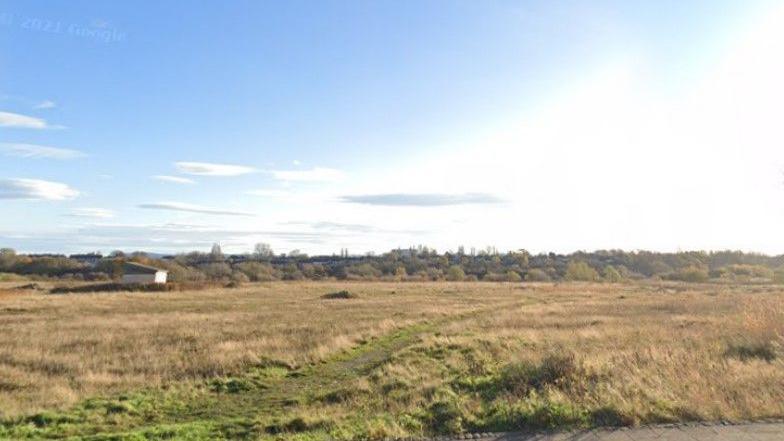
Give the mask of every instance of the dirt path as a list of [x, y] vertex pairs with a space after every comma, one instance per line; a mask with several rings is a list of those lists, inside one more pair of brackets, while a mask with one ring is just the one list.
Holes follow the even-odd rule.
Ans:
[[[12, 439], [47, 439], [69, 437], [94, 437], [99, 440], [107, 436], [113, 439], [135, 439], [141, 436], [145, 439], [169, 438], [188, 433], [196, 427], [212, 436], [223, 439], [256, 439], [260, 428], [255, 423], [259, 415], [284, 417], [298, 404], [318, 399], [320, 395], [350, 384], [350, 380], [367, 375], [399, 351], [419, 341], [422, 336], [448, 323], [493, 312], [496, 306], [489, 308], [478, 308], [460, 313], [423, 321], [361, 344], [352, 349], [332, 356], [320, 363], [292, 370], [273, 364], [257, 367], [233, 377], [217, 379], [211, 384], [197, 389], [154, 391], [133, 395], [119, 402], [115, 399], [99, 399], [79, 408], [61, 413], [52, 413], [18, 422], [5, 422], [5, 426]], [[505, 307], [516, 307], [539, 301], [533, 298], [523, 298], [500, 306]], [[1, 431], [0, 439], [7, 439]], [[266, 431], [276, 430], [267, 426]], [[188, 439], [203, 439], [195, 436]]]

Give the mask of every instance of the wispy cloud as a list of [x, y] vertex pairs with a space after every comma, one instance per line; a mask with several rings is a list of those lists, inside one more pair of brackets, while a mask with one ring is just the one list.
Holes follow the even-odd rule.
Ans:
[[379, 229], [371, 225], [342, 223], [338, 222], [321, 221], [319, 222], [306, 223], [316, 230], [343, 231], [358, 233], [370, 233], [379, 231]]
[[375, 225], [337, 222], [331, 221], [289, 221], [281, 223], [284, 225], [303, 225], [322, 232], [328, 232], [331, 234], [348, 234], [352, 235], [365, 234], [403, 234], [408, 236], [413, 235], [419, 235], [427, 232], [426, 230], [402, 229], [391, 229], [379, 227]]
[[269, 189], [253, 189], [255, 190], [250, 190], [246, 192], [246, 194], [254, 196], [269, 197], [274, 198], [289, 197], [293, 196], [291, 192], [283, 190]]
[[491, 194], [481, 193], [449, 194], [437, 193], [421, 194], [397, 193], [395, 194], [346, 195], [339, 199], [343, 202], [385, 206], [416, 206], [420, 207], [441, 206], [485, 204], [496, 204], [504, 201], [500, 198]]
[[8, 112], [0, 111], [0, 127], [37, 129], [43, 129], [64, 128], [61, 126], [54, 126], [49, 124], [44, 120], [40, 118]]
[[73, 217], [89, 218], [106, 219], [113, 218], [115, 215], [113, 211], [107, 209], [99, 208], [76, 208], [66, 215]]
[[142, 250], [168, 253], [198, 249], [208, 250], [213, 243], [221, 243], [223, 249], [238, 252], [250, 251], [254, 243], [272, 241], [276, 251], [280, 251], [278, 247], [289, 248], [323, 245], [327, 241], [343, 237], [327, 231], [305, 231], [294, 228], [282, 229], [249, 229], [229, 228], [207, 225], [191, 225], [179, 223], [131, 225], [109, 223], [96, 219], [95, 223], [68, 227], [64, 229], [52, 231], [37, 231], [33, 233], [0, 231], [0, 241], [6, 246], [50, 252], [54, 250], [79, 250], [106, 249]]
[[152, 179], [179, 184], [187, 184], [191, 185], [197, 182], [193, 180], [188, 178], [174, 176], [162, 175], [151, 176]]
[[31, 144], [19, 143], [0, 143], [0, 151], [6, 156], [10, 156], [37, 159], [49, 159], [66, 160], [79, 158], [87, 156], [84, 152], [76, 150]]
[[0, 199], [17, 199], [40, 200], [66, 200], [75, 198], [79, 195], [78, 191], [65, 184], [56, 182], [34, 179], [0, 179]]
[[256, 171], [256, 169], [247, 166], [227, 164], [208, 163], [196, 162], [176, 162], [175, 166], [177, 170], [185, 174], [211, 176], [237, 176], [252, 173]]
[[226, 210], [189, 204], [176, 202], [161, 202], [157, 203], [152, 203], [142, 204], [137, 207], [145, 209], [165, 210], [217, 215], [240, 216], [254, 216], [253, 214], [245, 212]]
[[34, 106], [34, 109], [49, 109], [54, 108], [57, 106], [55, 102], [50, 100], [44, 100]]
[[343, 172], [336, 169], [320, 167], [316, 167], [309, 170], [271, 170], [270, 172], [275, 179], [283, 181], [314, 182], [332, 182], [342, 180], [345, 176]]

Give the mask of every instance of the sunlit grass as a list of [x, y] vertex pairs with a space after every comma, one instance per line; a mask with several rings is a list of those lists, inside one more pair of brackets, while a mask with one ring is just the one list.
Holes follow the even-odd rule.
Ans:
[[[0, 403], [9, 433], [19, 436], [53, 436], [110, 431], [140, 435], [162, 430], [188, 434], [194, 439], [220, 438], [355, 439], [476, 431], [615, 425], [687, 420], [750, 419], [784, 415], [784, 291], [777, 287], [702, 285], [420, 283], [307, 283], [254, 284], [241, 289], [193, 292], [77, 295], [8, 294], [0, 298], [0, 323], [6, 332], [0, 335]], [[328, 296], [322, 296], [344, 290], [352, 295]]]

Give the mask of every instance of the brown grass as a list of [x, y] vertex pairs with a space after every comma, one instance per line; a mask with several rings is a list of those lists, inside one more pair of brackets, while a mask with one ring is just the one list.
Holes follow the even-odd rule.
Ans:
[[[234, 373], [269, 359], [296, 366], [316, 361], [373, 337], [426, 320], [452, 317], [381, 367], [376, 379], [357, 379], [364, 385], [390, 377], [422, 390], [404, 403], [385, 403], [387, 412], [428, 405], [428, 396], [446, 380], [445, 372], [492, 372], [517, 361], [539, 366], [555, 353], [569, 355], [580, 369], [599, 381], [577, 379], [566, 386], [539, 388], [548, 400], [575, 403], [586, 407], [611, 406], [634, 420], [648, 420], [652, 411], [676, 419], [750, 418], [784, 414], [784, 291], [774, 287], [744, 286], [553, 284], [457, 283], [277, 283], [194, 292], [47, 295], [31, 291], [0, 294], [0, 415], [9, 416], [69, 405], [86, 397], [152, 386], [156, 387]], [[731, 345], [770, 345], [778, 356], [772, 360], [727, 356]], [[350, 301], [329, 301], [320, 296], [345, 289], [358, 295]], [[441, 358], [425, 361], [410, 354], [434, 353], [441, 348], [458, 348]]]

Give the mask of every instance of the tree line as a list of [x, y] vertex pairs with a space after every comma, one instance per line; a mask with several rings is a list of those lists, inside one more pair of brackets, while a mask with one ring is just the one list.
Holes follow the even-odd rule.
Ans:
[[622, 282], [627, 280], [654, 279], [693, 282], [723, 281], [749, 283], [784, 283], [784, 257], [734, 251], [705, 252], [701, 251], [669, 253], [642, 251], [603, 250], [565, 254], [548, 253], [532, 254], [524, 250], [500, 253], [493, 248], [466, 253], [461, 246], [457, 252], [440, 253], [424, 246], [408, 249], [398, 249], [379, 255], [350, 256], [344, 249], [339, 256], [310, 256], [296, 251], [283, 255], [275, 254], [268, 245], [258, 244], [252, 253], [225, 256], [217, 244], [209, 253], [195, 252], [157, 258], [141, 252], [127, 254], [119, 252], [87, 262], [72, 256], [18, 254], [12, 249], [0, 249], [0, 281], [5, 273], [35, 278], [106, 281], [121, 278], [123, 262], [132, 261], [169, 270], [169, 280], [175, 282], [235, 282], [289, 280], [324, 280], [503, 281], [513, 282], [580, 281]]

